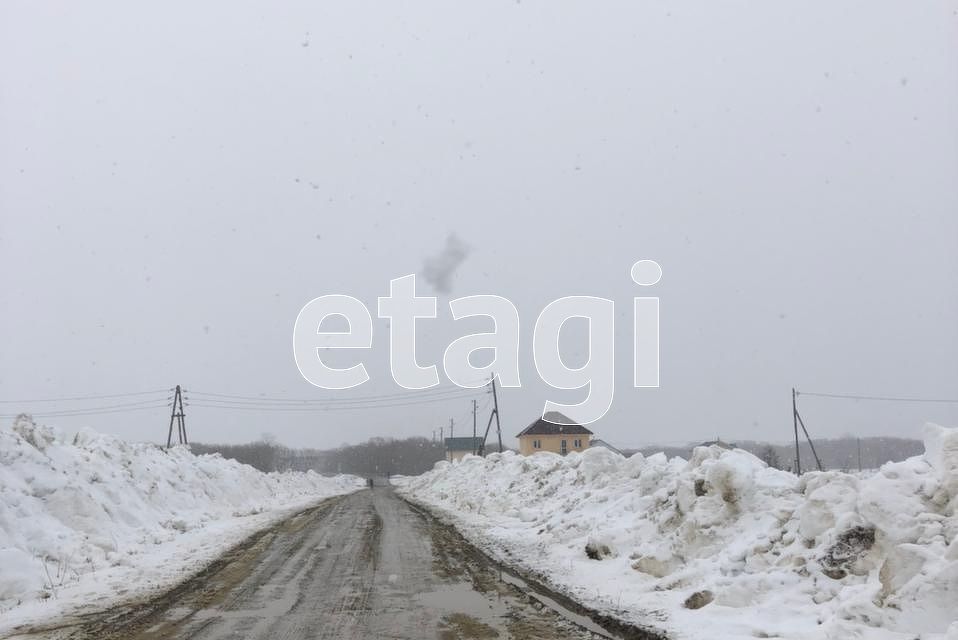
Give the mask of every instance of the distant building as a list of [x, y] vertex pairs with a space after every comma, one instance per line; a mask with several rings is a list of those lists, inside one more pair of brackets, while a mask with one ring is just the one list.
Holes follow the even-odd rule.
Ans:
[[558, 412], [549, 412], [542, 418], [538, 419], [517, 435], [520, 445], [520, 455], [531, 455], [540, 451], [549, 451], [565, 455], [571, 451], [582, 451], [589, 448], [592, 435], [591, 431]]
[[483, 442], [483, 438], [477, 437], [449, 437], [444, 439], [445, 447], [445, 458], [448, 462], [462, 459], [467, 454], [475, 454], [480, 448]]
[[625, 456], [623, 452], [604, 440], [596, 438], [593, 438], [590, 443], [590, 447], [594, 448], [597, 447], [602, 447], [607, 449], [617, 454]]
[[738, 448], [736, 444], [723, 441], [721, 438], [717, 438], [716, 440], [703, 442], [697, 446], [718, 446], [725, 449], [733, 449]]

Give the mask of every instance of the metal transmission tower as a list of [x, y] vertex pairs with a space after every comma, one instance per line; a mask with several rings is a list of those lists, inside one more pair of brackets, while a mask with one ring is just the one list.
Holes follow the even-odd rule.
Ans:
[[179, 444], [189, 444], [188, 441], [185, 423], [185, 412], [183, 406], [182, 391], [180, 385], [176, 385], [173, 400], [171, 416], [168, 435], [167, 448], [172, 447], [172, 438], [174, 421], [177, 423]]

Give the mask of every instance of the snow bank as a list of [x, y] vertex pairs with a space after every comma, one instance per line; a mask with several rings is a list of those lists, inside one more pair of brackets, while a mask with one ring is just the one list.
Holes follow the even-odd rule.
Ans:
[[926, 455], [885, 465], [874, 475], [863, 478], [837, 472], [808, 473], [801, 478], [769, 467], [750, 453], [713, 446], [696, 448], [689, 460], [637, 454], [627, 459], [602, 447], [562, 457], [546, 452], [523, 458], [510, 452], [437, 465], [433, 471], [407, 481], [401, 492], [451, 519], [468, 538], [502, 559], [534, 573], [585, 604], [627, 620], [660, 629], [677, 638], [731, 638], [786, 637], [792, 639], [896, 638], [958, 638], [958, 430], [928, 425], [925, 435]]
[[135, 595], [137, 589], [156, 590], [172, 585], [254, 531], [326, 497], [362, 488], [362, 481], [352, 476], [324, 477], [314, 473], [262, 473], [251, 467], [216, 455], [195, 456], [184, 446], [167, 450], [151, 444], [129, 443], [85, 429], [69, 439], [54, 429], [36, 425], [30, 419], [18, 418], [11, 427], [0, 427], [0, 635], [25, 622], [44, 622], [89, 606], [105, 607], [118, 599]]

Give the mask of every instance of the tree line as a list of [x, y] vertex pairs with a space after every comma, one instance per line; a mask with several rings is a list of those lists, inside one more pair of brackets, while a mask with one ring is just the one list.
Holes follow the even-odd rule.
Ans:
[[[859, 459], [862, 469], [876, 469], [886, 462], [903, 460], [924, 453], [922, 440], [893, 437], [877, 437], [857, 438], [848, 436], [842, 438], [814, 440], [815, 447], [824, 469], [850, 471], [859, 470]], [[732, 448], [739, 448], [749, 451], [773, 467], [789, 471], [793, 470], [795, 455], [794, 444], [776, 444], [759, 441], [746, 440], [733, 443], [714, 441], [702, 444], [718, 444]], [[646, 447], [638, 450], [647, 456], [663, 450], [669, 457], [679, 456], [688, 459], [695, 444], [682, 447]], [[815, 460], [808, 442], [803, 440], [800, 444], [799, 451], [803, 470], [815, 469]], [[631, 454], [636, 450], [623, 452]]]
[[[311, 470], [325, 474], [349, 473], [366, 477], [390, 475], [418, 475], [431, 469], [437, 461], [444, 459], [443, 443], [422, 437], [398, 438], [372, 438], [363, 443], [326, 450], [286, 447], [267, 434], [258, 441], [244, 444], [220, 444], [196, 443], [189, 445], [195, 454], [218, 453], [266, 472]], [[845, 438], [815, 440], [815, 447], [825, 469], [852, 471], [859, 469], [859, 458], [863, 469], [874, 469], [889, 461], [899, 461], [922, 453], [924, 449], [921, 440], [889, 437]], [[773, 467], [791, 471], [794, 465], [794, 445], [751, 441], [732, 443], [715, 441], [706, 443], [747, 450]], [[682, 447], [648, 447], [637, 450], [623, 450], [627, 456], [639, 451], [648, 456], [663, 450], [670, 457], [678, 456], [688, 460], [695, 444]], [[800, 449], [803, 470], [814, 469], [815, 461], [808, 443], [802, 441]], [[496, 451], [496, 445], [490, 443], [488, 451]]]
[[360, 444], [341, 446], [335, 449], [327, 450], [304, 448], [297, 449], [286, 447], [267, 435], [256, 442], [240, 444], [198, 443], [191, 444], [191, 450], [197, 454], [218, 453], [224, 457], [231, 458], [265, 472], [294, 470], [299, 471], [311, 470], [325, 474], [349, 473], [363, 476], [384, 475], [417, 475], [429, 470], [440, 460], [444, 459], [444, 449], [442, 444], [423, 437], [397, 438], [372, 438]]

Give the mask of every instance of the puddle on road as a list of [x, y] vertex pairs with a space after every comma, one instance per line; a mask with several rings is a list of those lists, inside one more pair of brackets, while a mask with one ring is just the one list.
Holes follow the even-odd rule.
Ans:
[[522, 579], [505, 571], [500, 572], [500, 580], [505, 583], [514, 586], [527, 595], [552, 610], [560, 616], [580, 627], [601, 638], [612, 640], [619, 640], [617, 636], [613, 635], [608, 631], [594, 622], [591, 618], [576, 613], [563, 606], [551, 598], [535, 591]]
[[254, 608], [248, 608], [228, 609], [217, 607], [194, 608], [181, 606], [168, 609], [160, 621], [145, 630], [144, 637], [149, 637], [156, 634], [163, 636], [163, 631], [173, 626], [188, 622], [203, 622], [211, 620], [241, 620], [268, 621], [274, 620], [288, 614], [297, 602], [296, 594], [283, 594], [283, 595], [264, 600], [262, 606]]
[[435, 609], [447, 613], [463, 613], [486, 621], [495, 620], [504, 616], [508, 613], [508, 607], [500, 601], [495, 601], [474, 590], [470, 583], [453, 583], [440, 590], [418, 594], [413, 598], [416, 602], [428, 608]]
[[[448, 637], [467, 638], [478, 638], [513, 637], [508, 625], [515, 616], [514, 608], [526, 608], [512, 597], [493, 597], [475, 590], [471, 583], [452, 583], [440, 590], [418, 594], [414, 598], [417, 604], [443, 614], [443, 620], [447, 628], [454, 633]], [[553, 599], [539, 593], [533, 589], [522, 579], [504, 571], [499, 574], [500, 581], [515, 588], [562, 618], [596, 637], [611, 640], [620, 640], [615, 635], [598, 625], [589, 618], [571, 611]]]
[[[454, 580], [448, 586], [436, 591], [420, 595], [416, 599], [419, 604], [444, 614], [443, 619], [449, 638], [482, 638], [493, 637], [522, 639], [550, 637], [623, 640], [622, 636], [601, 626], [585, 613], [562, 603], [561, 597], [553, 597], [472, 546], [452, 527], [436, 521], [426, 512], [415, 510], [429, 527], [433, 551], [433, 572], [437, 577]], [[467, 629], [450, 617], [460, 613], [466, 618], [482, 623], [495, 635], [484, 635], [481, 628]]]
[[452, 583], [440, 590], [416, 594], [413, 599], [417, 604], [441, 614], [441, 623], [440, 638], [465, 638], [476, 639], [510, 637], [506, 625], [506, 617], [510, 610], [501, 600], [493, 600], [479, 592], [475, 591], [470, 583]]

